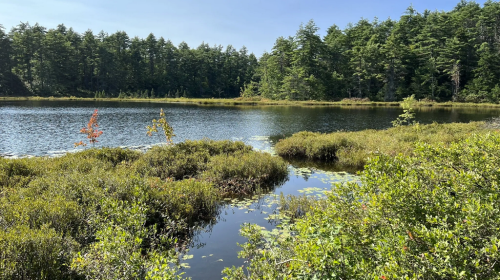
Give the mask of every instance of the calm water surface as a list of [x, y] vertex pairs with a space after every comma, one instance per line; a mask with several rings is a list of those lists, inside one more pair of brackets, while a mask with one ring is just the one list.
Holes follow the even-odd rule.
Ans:
[[[167, 121], [173, 126], [176, 136], [174, 142], [180, 142], [186, 139], [201, 139], [205, 137], [218, 140], [223, 139], [240, 140], [258, 149], [269, 150], [274, 143], [269, 139], [275, 140], [303, 130], [323, 132], [331, 132], [339, 130], [353, 130], [389, 128], [393, 120], [403, 111], [399, 108], [384, 108], [292, 107], [260, 107], [256, 106], [242, 107], [206, 106], [170, 104], [114, 102], [28, 101], [0, 102], [0, 155], [10, 157], [30, 155], [54, 155], [73, 150], [73, 143], [86, 139], [79, 131], [88, 121], [94, 109], [99, 109], [99, 124], [104, 133], [99, 139], [97, 146], [147, 146], [163, 141], [160, 137], [147, 137], [145, 126], [149, 125], [152, 119], [159, 117], [160, 108], [165, 109]], [[355, 176], [345, 173], [333, 173], [312, 168], [298, 169], [290, 166], [289, 180], [261, 197], [250, 202], [246, 201], [244, 206], [229, 203], [223, 208], [216, 222], [199, 233], [195, 238], [194, 243], [188, 254], [194, 257], [186, 261], [192, 267], [184, 270], [186, 274], [194, 279], [221, 279], [221, 270], [225, 267], [244, 265], [244, 260], [237, 258], [238, 247], [237, 242], [244, 243], [245, 239], [238, 235], [240, 227], [243, 223], [255, 223], [272, 230], [275, 225], [267, 219], [269, 215], [278, 210], [273, 202], [274, 196], [281, 193], [298, 195], [312, 188], [317, 189], [311, 195], [318, 195], [318, 190], [329, 189], [332, 182], [337, 182], [357, 180]], [[417, 120], [422, 123], [441, 122], [463, 122], [487, 120], [500, 115], [500, 110], [490, 109], [426, 109], [417, 112]]]
[[[75, 142], [86, 140], [84, 135], [79, 133], [80, 129], [86, 125], [94, 109], [99, 109], [99, 124], [103, 134], [99, 139], [97, 146], [133, 146], [154, 144], [162, 141], [159, 135], [147, 138], [145, 126], [151, 124], [152, 118], [158, 118], [160, 107], [165, 110], [167, 119], [174, 129], [177, 136], [173, 141], [178, 142], [188, 139], [201, 139], [205, 137], [218, 140], [223, 139], [241, 140], [252, 145], [256, 136], [269, 136], [273, 139], [289, 135], [302, 130], [325, 132], [341, 130], [359, 130], [371, 128], [377, 129], [390, 127], [392, 121], [403, 111], [399, 108], [349, 108], [323, 107], [319, 108], [270, 106], [266, 107], [235, 107], [148, 103], [73, 101], [14, 101], [12, 102], [0, 102], [0, 155], [20, 156], [25, 155], [49, 155], [54, 152], [71, 150]], [[417, 120], [422, 123], [439, 122], [465, 122], [490, 119], [499, 115], [500, 110], [476, 109], [434, 109], [417, 113]]]

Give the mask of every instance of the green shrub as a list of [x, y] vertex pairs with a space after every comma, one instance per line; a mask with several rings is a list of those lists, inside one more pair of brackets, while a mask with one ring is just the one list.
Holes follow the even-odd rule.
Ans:
[[153, 217], [163, 217], [158, 219], [154, 223], [164, 224], [168, 220], [182, 220], [189, 223], [199, 220], [210, 219], [216, 214], [219, 203], [219, 193], [211, 184], [207, 182], [190, 179], [179, 181], [170, 181], [164, 182], [157, 178], [151, 178], [148, 183], [150, 188], [148, 202], [151, 209], [154, 210]]
[[287, 175], [288, 171], [286, 163], [282, 160], [267, 153], [259, 152], [238, 152], [231, 154], [224, 154], [212, 157], [208, 163], [206, 170], [201, 176], [202, 179], [212, 182], [221, 189], [226, 192], [248, 192], [260, 186], [264, 187], [282, 181]]
[[86, 150], [77, 154], [80, 156], [86, 158], [95, 158], [102, 161], [109, 162], [114, 166], [115, 166], [123, 162], [133, 162], [141, 157], [141, 152], [127, 149], [117, 148], [110, 148], [104, 147], [106, 148], [102, 148], [96, 149], [94, 148]]
[[201, 151], [181, 152], [177, 146], [159, 146], [151, 149], [133, 165], [136, 171], [143, 176], [159, 177], [162, 179], [166, 179], [171, 177], [177, 180], [181, 180], [187, 177], [192, 177], [197, 175], [204, 167], [209, 157], [209, 153], [205, 150]]
[[144, 176], [159, 177], [162, 179], [172, 178], [176, 180], [181, 180], [187, 178], [197, 177], [207, 169], [207, 164], [219, 155], [230, 155], [238, 152], [242, 154], [249, 154], [253, 153], [251, 146], [248, 146], [241, 142], [225, 141], [199, 140], [201, 141], [188, 141], [171, 146], [159, 146], [155, 147], [149, 151], [134, 164], [134, 166], [138, 173]]
[[69, 237], [66, 237], [47, 225], [43, 225], [39, 228], [31, 228], [26, 225], [18, 225], [5, 230], [0, 228], [0, 279], [45, 279], [49, 280], [58, 279], [77, 279], [65, 266], [71, 258], [71, 256], [78, 248], [78, 244]]
[[485, 124], [481, 122], [473, 122], [469, 123], [461, 123], [439, 124], [435, 123], [427, 125], [400, 126], [391, 128], [384, 130], [368, 130], [353, 132], [337, 132], [326, 134], [322, 133], [304, 132], [300, 132], [278, 142], [275, 147], [276, 152], [283, 157], [293, 159], [305, 159], [329, 162], [335, 162], [344, 167], [351, 167], [362, 168], [366, 163], [369, 158], [381, 154], [395, 156], [401, 153], [406, 154], [411, 154], [414, 147], [414, 142], [418, 141], [428, 143], [450, 143], [458, 141], [467, 137], [470, 133], [474, 132], [479, 133], [487, 131]]
[[[75, 256], [71, 263], [71, 269], [88, 279], [147, 279], [157, 273], [159, 269], [163, 269], [163, 279], [178, 279], [177, 270], [171, 263], [175, 263], [177, 259], [175, 252], [167, 250], [159, 252], [150, 244], [155, 232], [154, 227], [146, 227], [148, 207], [144, 204], [135, 202], [127, 202], [111, 199], [103, 199], [102, 204], [102, 213], [91, 221], [98, 229], [96, 233], [96, 241]], [[145, 248], [145, 242], [150, 243]]]
[[43, 164], [41, 159], [6, 159], [0, 157], [0, 189], [7, 186], [14, 187], [25, 187], [33, 178], [41, 173], [40, 168]]
[[231, 141], [227, 140], [217, 141], [207, 139], [193, 141], [189, 140], [176, 144], [174, 150], [181, 153], [191, 154], [209, 152], [207, 153], [211, 156], [222, 154], [229, 154], [234, 153], [238, 151], [248, 152], [252, 151], [252, 147], [247, 145], [240, 141]]
[[0, 199], [0, 228], [8, 228], [17, 225], [27, 225], [31, 228], [39, 228], [43, 225], [49, 226], [60, 233], [67, 234], [72, 234], [83, 222], [81, 218], [82, 211], [79, 205], [74, 201], [68, 200], [60, 196], [43, 195], [42, 197], [28, 196], [26, 192], [20, 191], [1, 198]]
[[418, 144], [413, 156], [377, 157], [370, 161], [362, 174], [362, 184], [336, 185], [328, 197], [327, 208], [320, 207], [278, 234], [269, 234], [257, 226], [243, 226], [242, 231], [249, 239], [239, 256], [251, 259], [247, 273], [241, 268], [226, 269], [227, 279], [466, 279], [498, 279], [500, 274], [500, 193], [500, 137], [497, 133], [473, 136], [455, 144]]

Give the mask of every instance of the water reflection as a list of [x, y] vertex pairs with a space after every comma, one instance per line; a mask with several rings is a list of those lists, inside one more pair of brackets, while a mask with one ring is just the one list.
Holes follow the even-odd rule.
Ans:
[[[392, 122], [403, 111], [396, 107], [330, 107], [258, 106], [233, 107], [225, 106], [200, 106], [194, 105], [129, 102], [97, 101], [1, 101], [0, 106], [0, 154], [17, 155], [47, 155], [49, 151], [66, 151], [72, 149], [73, 143], [86, 139], [78, 131], [86, 125], [94, 109], [98, 109], [100, 128], [105, 132], [99, 139], [98, 146], [128, 146], [151, 145], [163, 140], [159, 137], [147, 137], [145, 127], [154, 118], [158, 118], [160, 107], [165, 110], [167, 119], [174, 128], [176, 136], [173, 141], [178, 142], [188, 139], [201, 139], [205, 137], [217, 140], [224, 139], [240, 140], [250, 143], [255, 136], [271, 136], [271, 141], [277, 138], [282, 138], [303, 130], [323, 132], [331, 132], [341, 130], [351, 131], [366, 129], [378, 129], [390, 127]], [[417, 120], [422, 123], [441, 122], [464, 122], [485, 120], [498, 116], [499, 109], [471, 108], [424, 108], [417, 109]]]
[[253, 223], [270, 230], [275, 228], [279, 220], [273, 219], [279, 211], [278, 199], [282, 192], [284, 196], [291, 195], [323, 195], [324, 191], [330, 190], [332, 183], [351, 181], [358, 181], [357, 176], [344, 172], [335, 172], [318, 170], [314, 168], [298, 168], [290, 167], [289, 180], [266, 194], [255, 195], [237, 199], [227, 198], [226, 203], [222, 208], [217, 223], [204, 231], [199, 232], [188, 254], [193, 255], [193, 259], [185, 260], [191, 268], [185, 270], [187, 276], [197, 279], [222, 279], [221, 271], [226, 267], [245, 265], [245, 259], [237, 259], [237, 252], [241, 249], [236, 243], [243, 244], [247, 240], [239, 235], [240, 226], [244, 223]]

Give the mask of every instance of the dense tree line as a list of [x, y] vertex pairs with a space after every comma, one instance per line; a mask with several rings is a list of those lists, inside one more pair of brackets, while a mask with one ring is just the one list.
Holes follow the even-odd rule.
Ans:
[[120, 31], [110, 35], [102, 31], [96, 35], [89, 30], [82, 34], [76, 33], [73, 29], [60, 25], [54, 29], [47, 29], [37, 24], [20, 23], [8, 34], [0, 27], [0, 95], [20, 95], [19, 86], [13, 86], [21, 84], [26, 89], [21, 93], [43, 96], [62, 96], [66, 95], [89, 96], [104, 96], [163, 97], [167, 96], [174, 97], [232, 97], [239, 96], [240, 88], [250, 80], [258, 63], [257, 58], [244, 47], [238, 51], [230, 45], [225, 48], [218, 46], [211, 47], [204, 43], [195, 49], [190, 48], [184, 41], [176, 47], [171, 41], [161, 38], [157, 39], [152, 33], [146, 39], [130, 38], [125, 32]]
[[450, 12], [428, 11], [420, 13], [410, 7], [399, 20], [371, 21], [363, 19], [342, 31], [335, 25], [329, 28], [325, 37], [321, 38], [318, 34], [318, 27], [311, 21], [301, 26], [294, 37], [277, 39], [271, 52], [263, 55], [260, 59], [259, 67], [251, 85], [247, 85], [245, 94], [251, 95], [257, 92], [266, 97], [276, 99], [316, 99], [367, 98], [374, 100], [398, 100], [413, 94], [420, 99], [497, 102], [500, 94], [500, 2], [487, 1], [482, 8], [478, 3], [462, 1]]
[[421, 14], [410, 6], [399, 20], [371, 21], [363, 19], [343, 30], [334, 25], [329, 28], [324, 39], [318, 33], [318, 28], [313, 21], [301, 25], [295, 36], [277, 38], [271, 52], [262, 54], [259, 60], [244, 47], [238, 51], [231, 46], [210, 46], [204, 43], [194, 50], [184, 42], [177, 46], [162, 38], [158, 39], [151, 33], [146, 39], [130, 38], [124, 31], [109, 35], [103, 32], [96, 35], [89, 31], [79, 34], [61, 24], [54, 30], [22, 23], [7, 33], [0, 27], [0, 95], [32, 94], [37, 95], [74, 95], [87, 96], [104, 91], [106, 96], [154, 96], [219, 97], [258, 96], [273, 99], [308, 100], [336, 100], [344, 98], [368, 98], [372, 100], [399, 100], [413, 94], [419, 99], [488, 102], [498, 102], [500, 98], [500, 3], [489, 0], [483, 5], [463, 0], [451, 11], [425, 11]]

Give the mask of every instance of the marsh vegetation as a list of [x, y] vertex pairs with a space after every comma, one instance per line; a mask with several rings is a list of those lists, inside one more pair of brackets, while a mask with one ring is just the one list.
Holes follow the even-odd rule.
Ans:
[[252, 151], [251, 147], [240, 142], [200, 140], [189, 141], [172, 146], [159, 146], [143, 154], [139, 152], [118, 148], [91, 149], [57, 158], [0, 159], [0, 279], [177, 279], [178, 250], [189, 238], [194, 229], [215, 219], [224, 196], [230, 195], [235, 196], [271, 186], [287, 177], [287, 165], [282, 159], [264, 153]]

